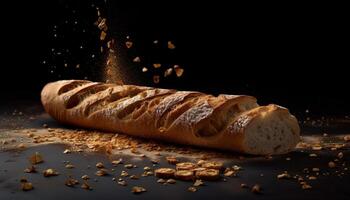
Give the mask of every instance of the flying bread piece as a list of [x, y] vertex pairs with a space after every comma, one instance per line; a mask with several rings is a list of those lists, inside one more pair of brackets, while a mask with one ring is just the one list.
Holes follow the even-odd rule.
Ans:
[[285, 108], [275, 105], [259, 106], [254, 97], [241, 95], [222, 95], [214, 96], [198, 92], [163, 89], [130, 85], [119, 85], [94, 82], [83, 80], [64, 80], [47, 84], [43, 89], [41, 95], [41, 101], [47, 113], [60, 122], [80, 127], [122, 133], [134, 136], [156, 139], [176, 143], [214, 148], [259, 155], [283, 154], [293, 150], [299, 140], [299, 127], [296, 118]]

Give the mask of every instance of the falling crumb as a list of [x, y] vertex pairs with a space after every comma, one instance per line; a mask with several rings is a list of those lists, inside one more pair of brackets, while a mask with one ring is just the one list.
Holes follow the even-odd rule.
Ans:
[[328, 164], [329, 167], [331, 168], [335, 168], [336, 166], [336, 164], [332, 161], [331, 160]]
[[156, 69], [161, 67], [161, 64], [159, 63], [154, 63], [153, 65], [154, 69], [155, 67]]
[[132, 193], [137, 194], [141, 193], [146, 192], [146, 189], [143, 187], [138, 186], [134, 186], [132, 189]]
[[142, 68], [142, 72], [147, 72], [148, 70], [148, 68], [144, 67]]
[[196, 187], [192, 187], [192, 186], [188, 188], [188, 191], [191, 192], [196, 192], [197, 191]]
[[42, 127], [44, 128], [48, 128], [48, 125], [47, 124], [43, 124]]
[[287, 157], [286, 160], [289, 161], [292, 159], [289, 157]]
[[183, 75], [184, 71], [184, 69], [183, 69], [178, 65], [174, 65], [174, 67], [173, 67], [177, 76], [177, 77], [181, 77]]
[[154, 40], [153, 43], [154, 44], [158, 44], [160, 42], [158, 40]]
[[154, 75], [153, 77], [153, 81], [156, 85], [157, 84], [160, 82], [160, 76], [158, 75]]
[[78, 70], [80, 68], [80, 64], [77, 64], [76, 67]]
[[167, 45], [169, 49], [175, 49], [176, 47], [173, 43], [172, 41], [168, 41]]
[[133, 62], [137, 63], [141, 62], [140, 56], [139, 58], [138, 56], [134, 58], [133, 61]]
[[170, 76], [172, 74], [173, 70], [172, 68], [168, 68], [164, 73], [164, 77]]
[[243, 183], [241, 183], [240, 186], [242, 188], [249, 188], [247, 184]]
[[128, 40], [125, 44], [128, 49], [129, 49], [133, 46], [133, 42], [129, 41]]
[[261, 190], [262, 190], [260, 186], [261, 185], [256, 184], [252, 187], [251, 192], [257, 194], [261, 194]]

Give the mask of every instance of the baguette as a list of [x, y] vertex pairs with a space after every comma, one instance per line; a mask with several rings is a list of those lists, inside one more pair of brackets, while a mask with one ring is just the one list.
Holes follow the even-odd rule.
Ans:
[[46, 112], [59, 122], [80, 127], [113, 132], [118, 132], [134, 136], [156, 139], [175, 143], [221, 149], [257, 155], [267, 155], [287, 153], [295, 147], [299, 140], [299, 134], [300, 130], [296, 118], [285, 108], [273, 104], [265, 106], [259, 106], [254, 97], [241, 95], [222, 95], [214, 96], [198, 92], [163, 89], [130, 85], [119, 85], [94, 82], [83, 80], [64, 80], [47, 84], [43, 89], [41, 95], [41, 100]]

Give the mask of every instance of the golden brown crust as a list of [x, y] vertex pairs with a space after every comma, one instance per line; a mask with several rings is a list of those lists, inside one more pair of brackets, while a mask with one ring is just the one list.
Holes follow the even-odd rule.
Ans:
[[216, 96], [208, 95], [198, 92], [186, 92], [129, 85], [118, 85], [92, 82], [83, 80], [65, 80], [47, 84], [42, 91], [41, 96], [42, 103], [47, 113], [60, 122], [86, 128], [90, 128], [123, 133], [136, 136], [159, 139], [178, 143], [245, 152], [245, 148], [242, 146], [244, 137], [244, 131], [249, 122], [263, 110], [268, 108], [257, 106], [255, 98], [250, 96], [222, 95]]

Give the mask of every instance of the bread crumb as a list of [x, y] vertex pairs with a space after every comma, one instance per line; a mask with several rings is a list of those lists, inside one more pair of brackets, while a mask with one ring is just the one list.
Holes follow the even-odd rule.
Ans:
[[196, 192], [197, 190], [197, 188], [192, 186], [188, 188], [188, 191], [192, 192]]
[[173, 43], [172, 41], [168, 41], [167, 45], [169, 49], [175, 49], [176, 47]]
[[82, 189], [91, 190], [92, 190], [92, 188], [85, 180], [81, 186]]
[[166, 183], [171, 184], [175, 184], [176, 182], [176, 180], [172, 179], [168, 179], [166, 182]]
[[125, 44], [128, 49], [129, 49], [133, 46], [133, 42], [129, 41], [126, 41]]
[[31, 163], [32, 164], [34, 165], [39, 164], [43, 162], [44, 162], [44, 161], [40, 153], [39, 152], [35, 152], [35, 154], [30, 157], [29, 160]]
[[142, 62], [141, 61], [140, 57], [136, 56], [138, 57], [135, 57], [133, 60], [133, 62], [138, 63]]
[[285, 171], [284, 173], [277, 175], [277, 178], [280, 179], [289, 179], [292, 177]]
[[134, 186], [132, 189], [132, 193], [137, 194], [141, 193], [146, 192], [146, 189], [143, 187], [138, 186]]
[[329, 167], [331, 168], [335, 168], [336, 166], [336, 164], [332, 161], [331, 160], [328, 164]]
[[261, 194], [261, 190], [262, 190], [260, 186], [261, 185], [256, 184], [252, 187], [251, 191], [252, 193], [257, 194]]
[[79, 184], [79, 181], [75, 179], [71, 178], [69, 178], [65, 181], [65, 185], [69, 187], [73, 187], [78, 184]]
[[44, 170], [43, 173], [44, 177], [48, 177], [55, 176], [59, 175], [59, 173], [53, 169], [51, 168]]
[[34, 167], [33, 165], [29, 167], [24, 170], [25, 173], [36, 173], [37, 172], [35, 166]]
[[21, 185], [22, 190], [25, 191], [29, 191], [34, 189], [33, 184], [29, 182], [22, 182]]
[[75, 166], [71, 164], [68, 164], [64, 166], [66, 167], [64, 168], [71, 169], [75, 168]]
[[154, 69], [155, 67], [156, 69], [161, 67], [161, 64], [159, 63], [154, 63], [153, 65]]
[[156, 85], [157, 84], [160, 82], [160, 76], [158, 75], [154, 75], [153, 77], [153, 81]]
[[185, 70], [178, 65], [174, 65], [174, 67], [173, 67], [177, 76], [177, 77], [181, 77], [183, 75], [184, 71]]
[[170, 76], [172, 74], [173, 70], [172, 68], [168, 68], [164, 73], [164, 77]]
[[102, 162], [98, 162], [96, 165], [97, 168], [104, 168], [104, 166]]
[[64, 154], [68, 154], [72, 152], [68, 149], [65, 149], [63, 152]]
[[204, 183], [202, 180], [198, 179], [197, 179], [193, 185], [195, 187], [201, 186], [205, 184]]

